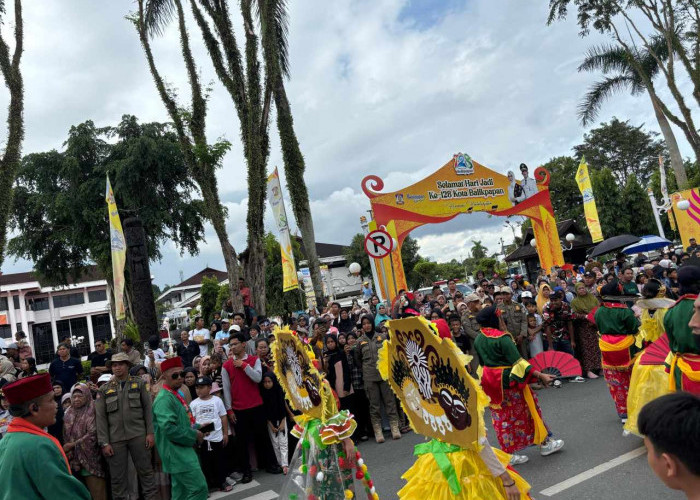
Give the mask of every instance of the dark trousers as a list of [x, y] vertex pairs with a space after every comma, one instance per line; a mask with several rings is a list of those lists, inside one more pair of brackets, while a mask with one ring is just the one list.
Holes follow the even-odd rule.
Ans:
[[249, 446], [251, 442], [254, 442], [257, 455], [259, 468], [265, 467], [270, 468], [278, 465], [269, 438], [267, 430], [267, 419], [265, 416], [262, 405], [244, 410], [234, 410], [236, 421], [234, 428], [237, 439], [237, 451], [240, 457], [240, 463], [244, 474], [251, 472], [249, 452]]
[[373, 434], [370, 422], [369, 407], [369, 402], [365, 392], [362, 388], [361, 390], [354, 390], [354, 407], [355, 411], [353, 412], [357, 425], [356, 431], [353, 435], [353, 439], [356, 440], [360, 437], [365, 436], [372, 436]]
[[[574, 352], [571, 346], [570, 340], [564, 339], [556, 339], [552, 341], [553, 347], [555, 351], [565, 352], [574, 356]], [[544, 337], [543, 340], [543, 346], [545, 351], [547, 351], [549, 347], [548, 342]]]
[[213, 487], [220, 488], [223, 486], [229, 471], [228, 468], [228, 461], [225, 454], [225, 449], [223, 441], [217, 442], [209, 442], [205, 440], [199, 447], [199, 454], [201, 466], [203, 472], [210, 488]]

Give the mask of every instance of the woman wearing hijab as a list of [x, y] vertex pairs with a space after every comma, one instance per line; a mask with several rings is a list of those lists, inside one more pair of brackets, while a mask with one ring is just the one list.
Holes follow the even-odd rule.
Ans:
[[554, 380], [554, 376], [539, 372], [523, 359], [511, 334], [501, 330], [499, 320], [500, 312], [496, 307], [492, 306], [481, 310], [475, 318], [482, 329], [473, 343], [483, 367], [481, 382], [483, 390], [490, 398], [493, 426], [502, 450], [512, 455], [511, 460], [512, 465], [522, 464], [528, 461], [528, 457], [516, 453], [534, 444], [540, 445], [540, 455], [545, 456], [558, 452], [564, 445], [564, 441], [550, 438], [548, 429], [543, 421], [537, 398], [528, 385], [540, 381], [546, 387]]
[[385, 303], [381, 302], [383, 303], [378, 304], [377, 309], [377, 313], [374, 320], [375, 322], [375, 327], [377, 327], [384, 321], [390, 320], [391, 318], [387, 313], [387, 309]]
[[287, 412], [283, 390], [273, 372], [268, 371], [264, 374], [261, 382], [260, 393], [263, 401], [263, 405], [269, 436], [278, 462], [282, 468], [285, 475], [288, 473], [288, 439], [286, 421]]
[[187, 367], [183, 370], [182, 374], [184, 381], [182, 389], [185, 396], [189, 396], [189, 401], [197, 399], [196, 386], [196, 381], [198, 374], [197, 370], [193, 367]]
[[623, 293], [622, 286], [615, 280], [601, 287], [601, 296], [603, 300], [601, 306], [588, 315], [588, 320], [595, 323], [600, 335], [599, 344], [602, 355], [602, 363], [603, 373], [619, 417], [624, 425], [627, 420], [627, 401], [634, 358], [639, 350], [635, 344], [635, 338], [640, 326], [639, 320], [635, 317], [634, 312], [618, 299]]
[[338, 396], [341, 410], [347, 409], [354, 414], [354, 393], [352, 383], [352, 371], [348, 363], [346, 355], [341, 349], [336, 335], [330, 334], [325, 337], [326, 355], [328, 357], [327, 370], [327, 378], [331, 386]]
[[551, 286], [546, 282], [541, 282], [538, 291], [536, 301], [539, 314], [542, 315], [544, 307], [549, 301], [549, 297], [552, 291]]
[[583, 371], [589, 379], [593, 379], [598, 378], [601, 368], [601, 351], [598, 343], [597, 330], [586, 318], [593, 310], [599, 306], [598, 299], [592, 294], [588, 290], [586, 286], [583, 282], [578, 282], [575, 286], [576, 297], [571, 301], [571, 306], [576, 348], [575, 351], [576, 357], [581, 364]]
[[340, 318], [338, 322], [337, 328], [340, 333], [346, 333], [353, 330], [355, 326], [355, 323], [351, 317], [349, 311], [346, 309], [341, 309], [339, 315]]
[[85, 484], [94, 500], [102, 500], [107, 498], [106, 492], [105, 473], [101, 459], [101, 452], [97, 442], [96, 419], [94, 404], [88, 386], [83, 383], [76, 383], [71, 392], [71, 406], [64, 415], [64, 442], [63, 447], [68, 457], [73, 474]]

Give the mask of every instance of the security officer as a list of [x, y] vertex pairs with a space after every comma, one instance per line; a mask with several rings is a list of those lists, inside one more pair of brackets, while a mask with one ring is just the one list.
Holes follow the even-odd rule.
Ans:
[[479, 358], [474, 346], [474, 342], [480, 331], [480, 326], [476, 320], [476, 316], [482, 307], [480, 298], [476, 293], [472, 293], [465, 298], [468, 309], [462, 314], [461, 319], [464, 332], [471, 340], [469, 353], [473, 358], [469, 365], [470, 372], [476, 379], [477, 375], [477, 370], [479, 363]]
[[98, 390], [96, 397], [96, 417], [98, 442], [110, 468], [113, 500], [128, 499], [128, 459], [130, 455], [135, 466], [144, 496], [148, 500], [159, 498], [153, 469], [151, 463], [151, 450], [154, 446], [154, 430], [152, 420], [152, 402], [146, 383], [138, 376], [129, 376], [130, 360], [126, 353], [119, 353], [112, 356], [112, 379]]
[[504, 286], [500, 288], [502, 300], [497, 307], [501, 312], [507, 329], [511, 334], [515, 340], [521, 354], [524, 359], [529, 359], [529, 350], [527, 326], [527, 314], [526, 310], [523, 306], [512, 301], [512, 289], [508, 286]]

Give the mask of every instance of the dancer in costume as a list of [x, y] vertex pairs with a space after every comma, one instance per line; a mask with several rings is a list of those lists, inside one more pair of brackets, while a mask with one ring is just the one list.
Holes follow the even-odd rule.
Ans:
[[664, 318], [664, 325], [669, 341], [670, 350], [666, 363], [669, 374], [669, 390], [674, 391], [685, 391], [700, 395], [700, 347], [689, 323], [693, 315], [694, 309], [694, 303], [700, 292], [700, 259], [687, 259], [684, 264], [679, 268], [678, 275], [680, 298], [668, 311]]
[[339, 411], [338, 404], [330, 386], [313, 365], [310, 352], [293, 331], [277, 329], [274, 333], [276, 341], [271, 345], [275, 373], [293, 409], [303, 412], [296, 419], [297, 423], [291, 433], [300, 439], [291, 461], [289, 471], [280, 493], [280, 498], [292, 500], [329, 500], [359, 498], [374, 500], [379, 498], [367, 468], [350, 437], [358, 425], [347, 410]]
[[499, 311], [492, 306], [481, 310], [477, 316], [477, 320], [481, 327], [481, 331], [475, 342], [475, 347], [483, 367], [481, 385], [485, 393], [489, 396], [493, 425], [501, 448], [504, 452], [512, 454], [510, 463], [515, 465], [527, 462], [529, 457], [515, 453], [534, 444], [539, 445], [541, 456], [548, 456], [560, 450], [565, 445], [562, 440], [552, 438], [542, 418], [538, 400], [528, 384], [540, 381], [545, 387], [551, 384], [555, 377], [535, 370], [521, 355], [512, 336], [499, 328], [503, 326], [499, 319]]
[[206, 500], [208, 496], [208, 488], [193, 445], [202, 442], [204, 435], [200, 430], [184, 398], [179, 390], [183, 383], [183, 363], [180, 357], [168, 358], [161, 363], [163, 386], [153, 402], [153, 420], [156, 444], [162, 463], [164, 472], [170, 474], [172, 485], [172, 500]]
[[45, 432], [44, 428], [55, 423], [57, 408], [49, 374], [42, 374], [21, 379], [3, 386], [2, 390], [10, 405], [10, 412], [14, 417], [0, 443], [0, 483], [2, 487], [0, 498], [16, 500], [23, 499], [67, 499], [90, 500], [90, 494], [83, 484], [72, 475], [68, 460], [64, 451], [57, 439]]
[[644, 346], [644, 350], [636, 356], [632, 370], [629, 390], [627, 398], [627, 421], [624, 425], [624, 434], [633, 434], [642, 437], [638, 430], [637, 419], [639, 413], [645, 404], [669, 392], [668, 385], [668, 375], [665, 369], [664, 361], [668, 350], [668, 341], [664, 332], [663, 319], [669, 307], [673, 305], [674, 301], [666, 297], [666, 287], [659, 281], [651, 278], [644, 286], [642, 290], [643, 300], [637, 301], [636, 305], [642, 309], [641, 324], [636, 343], [638, 347]]
[[616, 408], [617, 413], [623, 424], [627, 422], [627, 400], [635, 355], [640, 351], [635, 344], [635, 338], [641, 324], [632, 311], [621, 300], [623, 292], [621, 284], [616, 280], [601, 287], [601, 295], [603, 299], [601, 306], [590, 313], [587, 319], [597, 325], [600, 336], [599, 344], [602, 354], [604, 377]]
[[501, 451], [492, 449], [486, 439], [483, 412], [488, 400], [475, 379], [465, 370], [471, 356], [464, 355], [449, 337], [441, 338], [435, 324], [431, 324], [421, 317], [389, 321], [390, 337], [380, 351], [378, 368], [400, 401], [414, 430], [433, 440], [415, 446], [414, 453], [418, 458], [411, 468], [402, 476], [407, 483], [398, 493], [399, 499], [454, 499], [469, 500], [484, 499], [495, 500], [500, 499], [517, 500], [529, 498], [529, 486], [509, 465], [510, 456]]

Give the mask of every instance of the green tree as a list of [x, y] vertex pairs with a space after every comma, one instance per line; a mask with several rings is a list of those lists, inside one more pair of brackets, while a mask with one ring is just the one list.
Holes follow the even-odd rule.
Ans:
[[644, 131], [641, 125], [637, 127], [631, 126], [628, 121], [623, 121], [613, 118], [610, 123], [604, 123], [584, 135], [583, 143], [574, 147], [575, 156], [578, 161], [585, 156], [591, 170], [599, 170], [603, 168], [609, 168], [619, 185], [623, 185], [629, 175], [634, 174], [644, 185], [648, 182], [654, 170], [658, 168], [658, 155], [666, 155], [664, 144], [655, 137], [659, 134]]
[[[138, 12], [129, 18], [137, 30], [155, 86], [173, 124], [189, 174], [199, 187], [203, 200], [204, 213], [212, 224], [220, 244], [227, 272], [232, 305], [237, 310], [243, 310], [241, 295], [237, 285], [241, 273], [237, 253], [228, 239], [226, 224], [226, 210], [220, 200], [215, 172], [231, 144], [223, 139], [211, 144], [206, 135], [206, 123], [207, 105], [199, 74], [193, 57], [183, 9], [180, 1], [149, 3], [149, 18], [147, 22], [144, 0], [137, 0]], [[190, 94], [190, 103], [188, 107], [180, 105], [176, 92], [167, 85], [155, 62], [150, 42], [150, 35], [170, 19], [172, 12], [176, 12], [181, 51], [187, 72]], [[257, 217], [264, 209], [264, 195], [258, 192], [264, 188], [264, 170], [261, 181], [259, 172], [248, 175], [249, 181], [257, 190], [249, 194], [248, 219], [257, 221]], [[257, 245], [250, 246], [252, 256], [249, 262], [260, 263], [263, 244], [256, 239]], [[264, 300], [259, 300], [259, 307], [264, 308]], [[259, 275], [264, 274], [261, 267]]]
[[219, 280], [215, 277], [210, 277], [204, 276], [202, 279], [202, 285], [200, 291], [200, 314], [204, 319], [207, 329], [213, 320], [213, 313], [217, 310], [215, 308], [219, 291]]
[[628, 234], [630, 230], [630, 215], [626, 210], [625, 204], [620, 192], [619, 185], [612, 172], [609, 168], [604, 168], [599, 171], [592, 171], [591, 176], [592, 186], [596, 201], [602, 231], [606, 238], [621, 234]]
[[408, 235], [404, 240], [401, 246], [401, 257], [408, 289], [414, 289], [418, 287], [419, 278], [414, 270], [417, 263], [421, 261], [422, 258], [419, 253], [420, 249], [417, 240]]
[[[631, 55], [621, 47], [613, 45], [603, 45], [589, 49], [584, 62], [579, 66], [578, 71], [602, 71], [605, 75], [613, 74], [593, 84], [579, 106], [579, 116], [584, 126], [590, 124], [596, 117], [603, 102], [617, 92], [624, 90], [634, 95], [645, 93], [649, 96], [670, 157], [672, 168], [683, 186], [687, 185], [687, 179], [679, 147], [668, 119], [663, 112], [654, 91], [653, 81], [659, 70], [659, 66], [654, 56], [647, 50], [635, 50]], [[652, 41], [656, 53], [665, 60], [668, 56], [668, 47], [662, 38], [656, 36]]]
[[365, 236], [361, 233], [356, 233], [353, 237], [349, 246], [347, 246], [344, 256], [346, 259], [348, 265], [353, 262], [357, 262], [361, 267], [361, 277], [371, 277], [372, 275], [369, 258], [364, 249], [364, 242]]
[[12, 226], [16, 235], [9, 241], [8, 250], [11, 255], [32, 260], [37, 271], [47, 283], [67, 284], [71, 278], [77, 279], [89, 264], [95, 263], [110, 282], [112, 276], [109, 225], [105, 200], [105, 178], [109, 175], [117, 204], [123, 215], [139, 215], [146, 233], [148, 254], [151, 260], [160, 260], [162, 244], [172, 241], [184, 252], [195, 255], [204, 236], [201, 201], [192, 199], [197, 190], [191, 181], [180, 150], [177, 135], [169, 124], [153, 123], [139, 124], [135, 117], [126, 114], [116, 127], [97, 128], [91, 120], [71, 128], [63, 152], [53, 151], [30, 154], [24, 157], [17, 178]]
[[[296, 289], [285, 292], [283, 290], [283, 273], [280, 244], [272, 233], [267, 233], [265, 237], [266, 258], [267, 262], [266, 269], [266, 285], [267, 315], [284, 315], [296, 311], [304, 309], [301, 291]], [[295, 255], [299, 255], [299, 248], [293, 248]], [[297, 240], [292, 240], [294, 245]]]
[[420, 286], [430, 286], [434, 282], [439, 279], [438, 270], [438, 263], [428, 260], [422, 260], [416, 264], [413, 270], [420, 279]]
[[570, 219], [575, 219], [585, 227], [585, 220], [583, 208], [583, 200], [576, 181], [576, 174], [579, 164], [574, 158], [563, 156], [553, 158], [543, 166], [550, 172], [550, 187], [549, 185], [550, 196], [556, 219], [559, 221]]
[[483, 259], [487, 257], [487, 251], [488, 249], [484, 246], [480, 240], [472, 240], [472, 247], [470, 252], [473, 259], [479, 260]]
[[645, 190], [637, 180], [636, 176], [632, 173], [628, 178], [622, 193], [622, 200], [625, 206], [625, 212], [631, 217], [630, 226], [630, 233], [639, 236], [654, 234], [658, 232], [649, 198]]
[[438, 263], [437, 270], [437, 274], [439, 279], [443, 280], [458, 279], [463, 281], [465, 278], [465, 269], [463, 265], [455, 259], [454, 259], [449, 262], [443, 263]]
[[229, 293], [229, 288], [227, 284], [220, 285], [218, 290], [216, 302], [214, 310], [218, 312], [221, 311], [227, 307], [227, 302], [230, 298]]
[[[0, 158], [0, 216], [0, 266], [4, 262], [7, 239], [7, 232], [8, 224], [12, 216], [13, 198], [13, 186], [15, 182], [15, 178], [21, 162], [21, 148], [24, 135], [24, 119], [23, 115], [24, 105], [24, 90], [20, 64], [24, 46], [22, 4], [21, 0], [14, 0], [14, 49], [13, 53], [0, 32], [0, 72], [9, 91], [9, 103], [7, 121], [7, 137]], [[5, 1], [0, 3], [0, 21], [5, 21]]]

